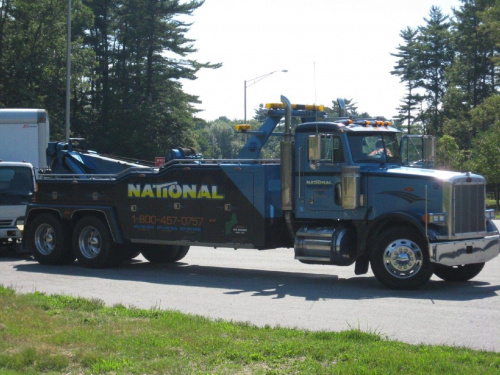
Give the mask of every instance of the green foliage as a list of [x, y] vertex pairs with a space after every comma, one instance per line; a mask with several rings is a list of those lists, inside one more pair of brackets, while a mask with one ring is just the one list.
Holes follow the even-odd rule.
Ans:
[[488, 182], [498, 184], [500, 183], [500, 95], [497, 94], [486, 99], [482, 104], [471, 111], [471, 122], [476, 129], [480, 129], [480, 135], [475, 138], [471, 150], [471, 161], [473, 169], [477, 172], [485, 176]]
[[401, 125], [406, 127], [408, 134], [412, 134], [412, 128], [416, 125], [411, 123], [417, 118], [414, 114], [419, 108], [423, 100], [422, 96], [414, 91], [419, 87], [421, 77], [421, 73], [419, 69], [418, 47], [417, 40], [418, 30], [414, 30], [409, 27], [401, 32], [400, 35], [404, 42], [404, 44], [397, 47], [398, 52], [392, 55], [398, 58], [397, 64], [391, 74], [399, 76], [401, 82], [405, 83], [406, 89], [406, 93], [398, 110], [398, 119]]
[[475, 139], [471, 154], [472, 165], [475, 172], [482, 174], [486, 178], [489, 183], [500, 183], [500, 129], [493, 129], [483, 133]]
[[[58, 137], [63, 134], [62, 125], [64, 117], [64, 107], [66, 68], [66, 24], [67, 2], [53, 0], [41, 1], [19, 0], [3, 0], [0, 16], [0, 106], [19, 108], [47, 108], [50, 112], [53, 125], [53, 137]], [[73, 5], [72, 44], [74, 64], [72, 70], [72, 76], [75, 91], [81, 90], [85, 83], [81, 78], [89, 73], [94, 61], [93, 51], [82, 48], [82, 33], [86, 25], [90, 24], [93, 15], [79, 0], [74, 0]]]
[[76, 373], [80, 374], [113, 373], [127, 374], [134, 373], [204, 374], [208, 373], [227, 374], [239, 373], [266, 374], [304, 374], [357, 373], [412, 374], [416, 373], [435, 374], [497, 374], [500, 368], [500, 357], [495, 353], [440, 346], [411, 345], [390, 341], [377, 333], [354, 328], [341, 332], [312, 332], [283, 328], [258, 328], [248, 324], [209, 320], [202, 317], [155, 309], [146, 310], [121, 306], [107, 307], [96, 301], [85, 301], [79, 298], [46, 295], [39, 293], [23, 295], [4, 293], [5, 289], [0, 286], [0, 373]]
[[[493, 128], [498, 121], [499, 106], [498, 102], [499, 72], [498, 67], [500, 51], [500, 2], [496, 0], [462, 0], [462, 5], [454, 11], [451, 19], [441, 13], [440, 8], [432, 7], [424, 25], [416, 31], [409, 28], [401, 32], [404, 43], [397, 48], [398, 52], [393, 55], [399, 58], [392, 74], [399, 76], [408, 88], [400, 110], [400, 120], [405, 119], [408, 127], [416, 127], [420, 122], [424, 127], [424, 133], [438, 136], [437, 163], [439, 168], [472, 169], [491, 176], [485, 163], [494, 163], [491, 157], [488, 157], [482, 148], [492, 147]], [[418, 108], [418, 99], [423, 97], [425, 101], [417, 115], [412, 115]], [[424, 95], [419, 98], [420, 91]]]
[[228, 159], [237, 157], [239, 150], [243, 147], [244, 141], [244, 135], [235, 132], [235, 127], [239, 122], [235, 120], [230, 120], [226, 117], [221, 117], [216, 120], [208, 122], [199, 122], [196, 131], [196, 139], [199, 147], [196, 151], [202, 153], [205, 158], [224, 159]]
[[[154, 0], [72, 0], [72, 35], [71, 124], [72, 136], [82, 136], [87, 138], [91, 147], [97, 151], [142, 159], [152, 160], [156, 156], [163, 156], [168, 148], [193, 145], [194, 109], [192, 105], [198, 102], [198, 98], [183, 92], [181, 79], [195, 79], [198, 71], [205, 68], [218, 68], [219, 64], [201, 63], [187, 58], [195, 50], [192, 40], [185, 38], [191, 24], [181, 21], [202, 5], [204, 1]], [[51, 140], [64, 140], [64, 110], [66, 70], [66, 30], [67, 2], [56, 0], [35, 1], [29, 0], [0, 0], [0, 106], [47, 108], [51, 118]]]
[[450, 25], [448, 21], [448, 17], [442, 14], [440, 8], [432, 6], [429, 15], [429, 19], [425, 19], [426, 25], [420, 28], [419, 42], [420, 46], [420, 50], [418, 56], [420, 69], [422, 74], [421, 86], [425, 91], [425, 97], [427, 104], [427, 109], [422, 113], [423, 121], [427, 124], [426, 129], [427, 134], [442, 135], [442, 112], [439, 107], [447, 85], [445, 72], [452, 63], [453, 55], [453, 50], [450, 42], [451, 36], [449, 29]]
[[469, 108], [473, 108], [480, 104], [487, 97], [494, 93], [498, 84], [494, 78], [499, 73], [495, 72], [492, 56], [498, 55], [499, 50], [495, 45], [495, 39], [490, 35], [489, 28], [485, 27], [484, 20], [484, 11], [495, 5], [496, 0], [463, 0], [463, 5], [457, 10], [454, 13], [456, 19], [453, 26], [453, 40], [456, 56], [451, 70], [449, 75], [452, 85], [459, 88], [464, 91]]
[[495, 128], [500, 130], [500, 94], [496, 94], [489, 97], [484, 100], [482, 104], [475, 108], [470, 111], [471, 119], [471, 123], [474, 129], [479, 132], [483, 132], [491, 130]]
[[464, 156], [460, 151], [458, 146], [455, 140], [456, 139], [449, 135], [444, 135], [438, 140], [436, 150], [436, 167], [440, 169], [453, 170], [460, 170], [464, 160]]
[[190, 25], [179, 20], [179, 16], [191, 14], [203, 1], [180, 2], [176, 0], [144, 0], [100, 1], [85, 1], [96, 16], [95, 20], [86, 39], [86, 45], [96, 51], [96, 66], [90, 82], [91, 90], [83, 93], [76, 100], [86, 107], [97, 109], [92, 116], [81, 119], [78, 111], [74, 116], [74, 132], [88, 139], [93, 148], [103, 152], [149, 160], [157, 156], [164, 156], [169, 148], [181, 146], [193, 146], [194, 110], [191, 104], [199, 102], [196, 97], [184, 93], [179, 79], [195, 79], [198, 71], [203, 68], [215, 68], [220, 65], [204, 64], [185, 58], [191, 53], [196, 51], [191, 40], [184, 37]]
[[[426, 24], [416, 30], [409, 28], [402, 31], [400, 35], [405, 43], [397, 47], [398, 52], [392, 55], [399, 58], [391, 74], [399, 76], [401, 81], [405, 83], [407, 91], [401, 105], [398, 109], [399, 113], [399, 119], [404, 120], [410, 134], [412, 126], [420, 126], [419, 123], [425, 123], [425, 134], [442, 135], [443, 112], [440, 105], [447, 86], [447, 82], [445, 72], [451, 65], [453, 58], [453, 53], [451, 41], [450, 24], [447, 16], [443, 15], [439, 7], [432, 6], [429, 14], [429, 18], [425, 20]], [[417, 111], [419, 111], [417, 115], [413, 115]]]

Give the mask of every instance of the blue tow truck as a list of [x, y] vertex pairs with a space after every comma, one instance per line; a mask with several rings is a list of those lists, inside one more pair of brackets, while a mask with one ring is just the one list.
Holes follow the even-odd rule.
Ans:
[[[366, 274], [370, 266], [376, 278], [388, 288], [415, 289], [425, 284], [433, 274], [447, 281], [466, 281], [476, 276], [488, 261], [500, 254], [499, 232], [492, 221], [494, 212], [485, 208], [485, 178], [475, 174], [444, 171], [422, 168], [432, 162], [433, 144], [429, 137], [405, 137], [387, 121], [381, 118], [354, 120], [344, 117], [329, 120], [321, 106], [293, 105], [283, 96], [280, 103], [268, 105], [267, 119], [258, 130], [252, 131], [248, 125], [238, 125], [237, 129], [249, 138], [236, 160], [199, 159], [188, 152], [170, 151], [171, 158], [159, 168], [122, 165], [111, 174], [105, 174], [90, 152], [61, 147], [55, 159], [54, 167], [65, 172], [40, 175], [34, 201], [27, 208], [23, 243], [41, 264], [67, 264], [77, 259], [83, 266], [95, 268], [111, 266], [141, 253], [150, 262], [165, 263], [180, 261], [192, 246], [270, 249], [285, 247], [295, 249], [295, 258], [304, 263], [344, 266], [354, 265], [355, 274]], [[260, 159], [261, 149], [272, 134], [282, 136], [280, 159]], [[284, 133], [278, 134], [274, 131], [284, 118]], [[292, 118], [297, 118], [300, 123], [292, 130]]]

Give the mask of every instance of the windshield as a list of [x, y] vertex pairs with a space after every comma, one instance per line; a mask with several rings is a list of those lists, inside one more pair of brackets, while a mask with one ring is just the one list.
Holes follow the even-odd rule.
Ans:
[[368, 133], [357, 133], [348, 135], [353, 161], [361, 163], [366, 162], [384, 163], [389, 162], [401, 163], [397, 137], [395, 133]]
[[0, 204], [20, 204], [28, 199], [33, 195], [34, 188], [32, 172], [30, 168], [24, 167], [12, 167], [0, 167]]

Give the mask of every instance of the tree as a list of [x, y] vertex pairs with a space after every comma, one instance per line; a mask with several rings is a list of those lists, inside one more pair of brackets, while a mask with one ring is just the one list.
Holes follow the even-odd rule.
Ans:
[[499, 172], [500, 168], [500, 127], [498, 127], [482, 134], [475, 139], [471, 153], [472, 157], [472, 166], [474, 171], [484, 176], [489, 184], [493, 184], [495, 188], [496, 207], [499, 208], [499, 201], [500, 197], [499, 192], [500, 180], [500, 176]]
[[[479, 13], [482, 24], [480, 27], [482, 33], [483, 33], [489, 37], [491, 45], [493, 45], [495, 50], [491, 59], [496, 66], [500, 66], [500, 55], [498, 52], [500, 49], [500, 1], [496, 0], [495, 2], [488, 7], [482, 12]], [[495, 88], [498, 84], [498, 78], [497, 80], [494, 74], [493, 79]]]
[[[0, 28], [0, 104], [7, 107], [47, 108], [50, 112], [53, 138], [64, 133], [63, 125], [66, 70], [66, 25], [67, 3], [55, 0], [40, 1], [22, 0], [2, 0], [1, 5]], [[73, 5], [73, 13], [72, 42], [74, 64], [72, 78], [76, 89], [85, 82], [79, 78], [88, 72], [87, 67], [92, 65], [90, 55], [87, 50], [81, 48], [81, 42], [82, 28], [91, 20], [91, 13], [82, 4], [79, 0], [74, 0]]]
[[[495, 92], [498, 85], [496, 78], [497, 73], [494, 66], [494, 58], [499, 54], [499, 47], [495, 41], [491, 27], [485, 27], [483, 17], [487, 17], [485, 11], [489, 9], [495, 4], [495, 0], [462, 0], [463, 4], [455, 13], [455, 20], [452, 27], [454, 48], [456, 55], [454, 63], [447, 75], [451, 85], [462, 92], [463, 101], [465, 105], [465, 111], [460, 115], [466, 119], [469, 117], [468, 111], [481, 104], [483, 100]], [[473, 129], [472, 137], [477, 135], [477, 130]]]
[[453, 61], [453, 52], [451, 45], [450, 23], [448, 21], [448, 16], [444, 16], [439, 7], [432, 6], [429, 14], [429, 18], [425, 19], [426, 25], [419, 28], [418, 47], [417, 59], [421, 76], [421, 80], [418, 85], [425, 90], [425, 99], [427, 104], [427, 108], [423, 115], [427, 133], [439, 136], [443, 134], [442, 124], [443, 120], [442, 112], [440, 107], [447, 84], [445, 72], [451, 65]]
[[413, 113], [418, 110], [423, 99], [422, 96], [415, 92], [420, 85], [421, 76], [418, 61], [418, 45], [417, 40], [418, 30], [408, 28], [401, 31], [400, 35], [404, 42], [404, 44], [397, 47], [398, 52], [390, 55], [399, 58], [391, 74], [400, 77], [400, 82], [404, 83], [406, 88], [406, 93], [398, 110], [399, 115], [397, 120], [400, 120], [402, 126], [406, 121], [407, 133], [411, 134], [411, 126], [416, 117]]
[[180, 16], [186, 16], [202, 5], [204, 1], [154, 0], [86, 0], [96, 16], [85, 41], [87, 46], [95, 51], [96, 59], [94, 74], [90, 76], [90, 89], [88, 93], [82, 92], [79, 99], [82, 107], [86, 105], [90, 110], [81, 111], [75, 121], [75, 132], [88, 138], [93, 147], [101, 151], [143, 159], [151, 159], [156, 155], [162, 155], [169, 148], [180, 146], [190, 146], [195, 143], [193, 135], [195, 109], [191, 105], [198, 102], [198, 98], [183, 92], [181, 79], [196, 79], [196, 73], [203, 68], [218, 68], [219, 64], [201, 63], [185, 58], [195, 50], [192, 41], [185, 36], [190, 24], [180, 20]]
[[235, 132], [235, 125], [242, 122], [235, 120], [231, 120], [224, 116], [221, 116], [216, 120], [208, 122], [199, 121], [195, 133], [195, 138], [197, 141], [199, 147], [199, 151], [207, 158], [226, 159], [236, 158], [245, 141], [243, 135]]
[[455, 170], [460, 170], [462, 164], [464, 160], [464, 156], [460, 151], [458, 145], [453, 137], [449, 135], [443, 135], [438, 141], [436, 151], [436, 166], [438, 169]]

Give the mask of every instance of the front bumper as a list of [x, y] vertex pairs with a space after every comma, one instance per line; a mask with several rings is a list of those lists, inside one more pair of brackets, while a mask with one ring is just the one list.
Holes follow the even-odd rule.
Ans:
[[23, 236], [20, 230], [16, 227], [3, 227], [1, 228], [0, 229], [0, 239], [9, 239], [7, 238], [19, 239]]
[[441, 264], [447, 266], [455, 266], [478, 263], [482, 263], [491, 260], [500, 254], [500, 235], [497, 234], [479, 239], [463, 240], [447, 242], [438, 242], [429, 244], [429, 252], [431, 262]]

